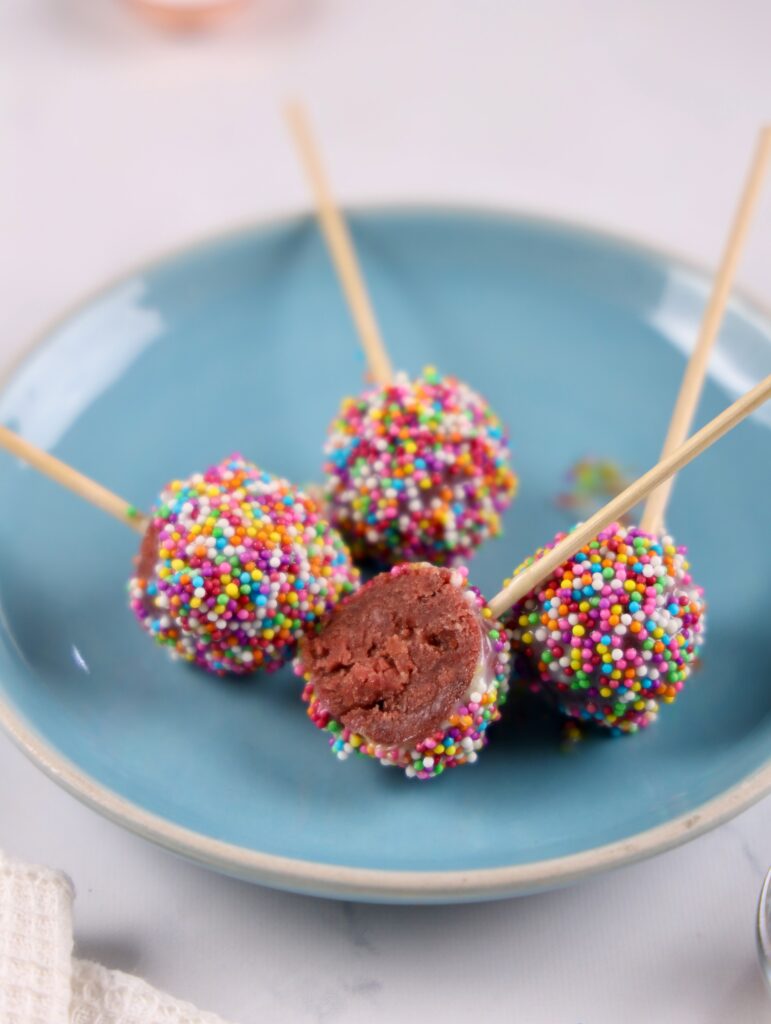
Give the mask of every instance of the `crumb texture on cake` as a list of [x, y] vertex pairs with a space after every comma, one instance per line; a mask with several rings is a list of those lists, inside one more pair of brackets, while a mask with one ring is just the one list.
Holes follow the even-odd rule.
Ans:
[[482, 635], [476, 608], [464, 597], [464, 589], [454, 584], [451, 570], [423, 564], [407, 566], [401, 573], [382, 573], [334, 612], [323, 631], [304, 642], [301, 658], [305, 669], [310, 672], [319, 701], [336, 720], [363, 736], [383, 745], [399, 745], [422, 739], [441, 726], [466, 693], [480, 660]]

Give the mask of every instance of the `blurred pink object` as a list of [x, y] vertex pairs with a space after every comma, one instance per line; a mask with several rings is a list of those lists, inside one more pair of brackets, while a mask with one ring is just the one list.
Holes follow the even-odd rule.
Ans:
[[163, 26], [170, 28], [193, 29], [205, 27], [243, 6], [247, 0], [130, 0], [133, 6]]

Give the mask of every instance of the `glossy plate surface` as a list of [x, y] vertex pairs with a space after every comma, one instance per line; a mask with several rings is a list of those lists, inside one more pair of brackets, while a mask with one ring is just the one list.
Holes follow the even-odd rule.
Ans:
[[[555, 885], [664, 849], [725, 819], [771, 788], [771, 690], [768, 659], [770, 581], [771, 431], [762, 412], [685, 471], [675, 490], [669, 526], [690, 547], [693, 571], [710, 598], [706, 658], [679, 701], [645, 734], [618, 740], [594, 737], [565, 753], [558, 724], [538, 708], [513, 702], [478, 764], [420, 784], [364, 760], [339, 764], [306, 719], [291, 671], [245, 684], [213, 679], [170, 660], [142, 634], [127, 611], [125, 589], [137, 538], [118, 524], [0, 453], [0, 719], [31, 756], [65, 786], [107, 815], [176, 851], [224, 871], [287, 889], [372, 900], [445, 901], [496, 897]], [[427, 362], [465, 378], [482, 392], [510, 426], [521, 492], [507, 517], [505, 538], [488, 545], [471, 564], [471, 578], [490, 596], [512, 565], [571, 520], [556, 500], [571, 465], [588, 454], [613, 459], [634, 475], [654, 462], [707, 291], [705, 275], [665, 256], [614, 238], [546, 221], [485, 212], [417, 208], [361, 211], [351, 216], [355, 237], [394, 362], [415, 374]], [[145, 509], [163, 484], [239, 450], [263, 466], [301, 482], [318, 479], [323, 435], [341, 397], [361, 389], [363, 362], [321, 240], [310, 218], [253, 228], [187, 249], [114, 284], [60, 322], [11, 375], [0, 398], [0, 419]], [[698, 417], [703, 422], [771, 367], [771, 326], [757, 309], [738, 299], [731, 308]]]

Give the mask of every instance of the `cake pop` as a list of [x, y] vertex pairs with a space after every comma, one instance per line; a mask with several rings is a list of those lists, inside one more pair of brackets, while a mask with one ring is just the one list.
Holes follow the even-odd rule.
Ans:
[[506, 433], [499, 420], [475, 391], [452, 377], [442, 377], [431, 367], [412, 383], [402, 374], [390, 385], [373, 388], [359, 398], [345, 400], [331, 428], [325, 451], [327, 480], [324, 494], [330, 520], [343, 534], [356, 558], [370, 558], [382, 563], [426, 560], [438, 565], [468, 560], [483, 540], [501, 533], [500, 516], [515, 494], [516, 479], [510, 467]]
[[[633, 732], [655, 721], [661, 703], [672, 703], [690, 674], [704, 636], [704, 603], [702, 590], [692, 583], [685, 548], [676, 546], [670, 537], [658, 538], [638, 528], [612, 523], [510, 610], [503, 620], [511, 636], [515, 672], [534, 692], [544, 695], [567, 717], [596, 723], [616, 733]], [[541, 558], [552, 543], [519, 566], [514, 575]]]
[[[672, 703], [690, 674], [704, 637], [704, 592], [691, 581], [686, 548], [677, 546], [664, 529], [664, 515], [674, 479], [669, 476], [648, 494], [639, 527], [612, 523], [512, 607], [505, 620], [510, 631], [516, 671], [532, 690], [542, 694], [569, 718], [592, 722], [614, 733], [632, 733], [656, 721], [661, 703]], [[711, 353], [730, 292], [731, 284], [771, 153], [771, 129], [762, 131], [694, 347], [676, 400], [662, 454], [664, 460], [685, 442], [700, 397]], [[537, 562], [562, 539], [562, 535], [520, 566], [514, 575]]]
[[0, 446], [142, 536], [129, 589], [131, 605], [142, 626], [172, 653], [217, 674], [246, 674], [260, 669], [273, 670], [292, 657], [298, 638], [340, 599], [357, 588], [359, 575], [339, 534], [320, 515], [316, 503], [284, 480], [266, 473], [236, 454], [202, 474], [168, 484], [150, 518], [110, 490], [0, 424]]
[[345, 399], [331, 428], [325, 450], [325, 492], [330, 520], [340, 529], [356, 557], [384, 564], [425, 560], [450, 566], [468, 558], [486, 538], [500, 534], [500, 516], [514, 497], [517, 481], [509, 465], [508, 438], [498, 418], [476, 392], [453, 377], [442, 377], [431, 367], [414, 382], [401, 373], [394, 376], [344, 218], [334, 202], [305, 113], [296, 103], [287, 108], [288, 123], [316, 200], [317, 217], [366, 356], [373, 385], [359, 397]]
[[357, 586], [358, 574], [339, 535], [320, 516], [315, 503], [285, 480], [260, 470], [237, 454], [204, 472], [169, 484], [162, 492], [142, 543], [136, 574], [129, 583], [131, 607], [142, 626], [173, 653], [216, 674], [245, 674], [260, 669], [274, 671], [290, 658], [301, 633]]

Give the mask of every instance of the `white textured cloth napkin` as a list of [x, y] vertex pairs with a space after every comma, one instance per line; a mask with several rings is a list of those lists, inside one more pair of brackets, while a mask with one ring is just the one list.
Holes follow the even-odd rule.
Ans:
[[0, 854], [0, 1024], [226, 1024], [222, 1019], [157, 991], [139, 978], [73, 958], [73, 933], [72, 908], [74, 889], [69, 879], [61, 872], [15, 862]]

